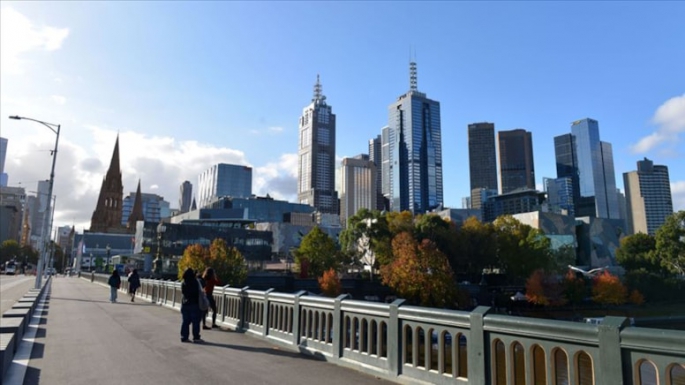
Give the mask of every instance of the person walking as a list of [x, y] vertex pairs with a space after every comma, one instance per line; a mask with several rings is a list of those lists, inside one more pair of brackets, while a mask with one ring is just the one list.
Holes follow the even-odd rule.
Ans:
[[212, 324], [211, 328], [206, 326], [206, 320], [208, 313], [209, 309], [206, 310], [203, 315], [202, 318], [203, 329], [219, 328], [216, 322], [217, 312], [217, 308], [215, 300], [213, 296], [213, 291], [215, 286], [222, 285], [215, 273], [214, 269], [208, 266], [205, 270], [202, 277], [204, 282], [204, 290], [209, 302], [209, 306], [212, 311]]
[[140, 278], [138, 274], [137, 269], [133, 269], [131, 273], [129, 274], [128, 279], [129, 289], [129, 293], [131, 297], [131, 302], [134, 302], [135, 295], [137, 290], [141, 285], [140, 280]]
[[181, 286], [182, 292], [182, 297], [181, 312], [182, 316], [181, 335], [181, 342], [190, 342], [189, 337], [189, 329], [192, 323], [193, 342], [198, 343], [203, 343], [200, 333], [200, 318], [202, 313], [199, 308], [199, 300], [200, 290], [202, 290], [201, 285], [192, 268], [188, 268], [184, 272], [182, 277], [183, 281]]
[[112, 273], [109, 278], [108, 280], [108, 284], [110, 287], [110, 301], [111, 303], [115, 303], [117, 299], [117, 292], [121, 284], [121, 279], [120, 277], [117, 269], [113, 269]]

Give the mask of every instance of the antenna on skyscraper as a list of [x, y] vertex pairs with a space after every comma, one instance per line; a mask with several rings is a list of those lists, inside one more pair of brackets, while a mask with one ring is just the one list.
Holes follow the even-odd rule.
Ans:
[[317, 74], [317, 79], [316, 83], [314, 87], [314, 98], [311, 100], [314, 102], [321, 102], [325, 100], [325, 98], [322, 94], [322, 86], [321, 86], [319, 74]]
[[[410, 91], [418, 91], [417, 82], [417, 67], [415, 59], [415, 50], [414, 52], [414, 57], [413, 59], [410, 57]], [[410, 55], [411, 57], [411, 48], [410, 50]]]

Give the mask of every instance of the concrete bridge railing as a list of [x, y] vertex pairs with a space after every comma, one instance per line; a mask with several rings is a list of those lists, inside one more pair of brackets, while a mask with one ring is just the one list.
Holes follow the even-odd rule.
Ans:
[[[470, 312], [408, 306], [400, 299], [390, 304], [353, 300], [344, 295], [334, 298], [308, 296], [303, 292], [292, 294], [227, 287], [215, 288], [214, 295], [218, 309], [217, 324], [322, 358], [328, 361], [401, 383], [451, 384], [455, 383], [512, 385], [525, 384], [664, 384], [668, 385], [685, 384], [685, 331], [642, 328], [629, 326], [625, 317], [606, 317], [600, 325], [489, 314], [490, 307], [478, 307]], [[179, 310], [182, 296], [180, 282], [143, 279], [137, 295], [162, 306]], [[107, 275], [92, 275], [89, 279], [106, 284]], [[122, 279], [122, 290], [128, 290], [127, 281]]]

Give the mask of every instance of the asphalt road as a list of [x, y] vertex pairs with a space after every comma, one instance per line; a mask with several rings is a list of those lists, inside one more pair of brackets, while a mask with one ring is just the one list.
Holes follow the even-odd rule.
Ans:
[[110, 304], [108, 288], [76, 278], [61, 277], [53, 280], [46, 311], [38, 330], [23, 384], [28, 385], [44, 384], [99, 385], [143, 384], [150, 385], [227, 384], [306, 384], [345, 385], [385, 384], [389, 382], [352, 370], [282, 349], [250, 336], [226, 330], [201, 331], [205, 344], [180, 343], [180, 328], [181, 316], [179, 312], [138, 300], [134, 303], [126, 302], [126, 296], [120, 293], [118, 303]]

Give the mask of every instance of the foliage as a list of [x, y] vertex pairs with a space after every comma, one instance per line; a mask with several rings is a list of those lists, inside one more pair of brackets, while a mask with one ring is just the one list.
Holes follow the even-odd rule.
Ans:
[[588, 293], [587, 284], [586, 280], [580, 275], [569, 269], [565, 276], [562, 284], [565, 297], [570, 304], [576, 305], [581, 303], [586, 297]]
[[445, 254], [449, 258], [458, 252], [458, 246], [456, 234], [456, 227], [452, 221], [448, 219], [444, 219], [438, 215], [435, 214], [417, 215], [414, 226], [415, 237], [419, 242], [425, 239], [427, 239], [435, 243], [438, 249]]
[[203, 271], [207, 264], [209, 257], [209, 253], [207, 249], [201, 245], [198, 244], [188, 245], [184, 251], [183, 255], [178, 264], [178, 279], [181, 280], [184, 272], [187, 268], [192, 268], [197, 273]]
[[342, 284], [340, 279], [336, 271], [331, 268], [325, 272], [318, 279], [319, 286], [323, 294], [328, 297], [336, 297], [341, 293], [342, 289]]
[[567, 271], [569, 265], [576, 265], [576, 251], [574, 245], [564, 245], [555, 250], [550, 248], [550, 252], [551, 264], [550, 271], [557, 273], [562, 274]]
[[382, 282], [397, 292], [399, 296], [403, 297], [412, 302], [421, 304], [423, 306], [448, 307], [453, 306], [456, 293], [456, 286], [454, 282], [452, 270], [445, 255], [437, 249], [435, 243], [427, 239], [419, 244], [409, 232], [402, 232], [393, 239], [392, 244], [394, 259], [390, 264], [381, 267]]
[[625, 304], [627, 297], [627, 289], [620, 281], [617, 276], [611, 274], [605, 270], [594, 278], [592, 290], [592, 298], [595, 302], [606, 305], [616, 305]]
[[323, 272], [332, 268], [336, 270], [340, 265], [342, 261], [342, 257], [336, 247], [335, 241], [331, 238], [316, 225], [307, 235], [303, 237], [299, 248], [294, 251], [297, 263], [301, 264], [305, 263], [308, 267], [308, 273], [313, 276], [321, 276]]
[[218, 238], [211, 243], [209, 250], [209, 257], [206, 267], [212, 267], [217, 277], [224, 285], [228, 284], [235, 287], [242, 287], [247, 279], [248, 271], [245, 259], [238, 249], [228, 246], [224, 239]]
[[29, 263], [36, 265], [38, 261], [39, 257], [39, 252], [31, 246], [30, 245], [26, 245], [21, 247], [20, 254], [20, 258], [24, 260]]
[[511, 216], [499, 216], [493, 223], [496, 235], [498, 265], [505, 270], [510, 280], [516, 282], [524, 279], [532, 274], [532, 272], [538, 269], [547, 269], [551, 267], [550, 244], [550, 240], [540, 231], [522, 223]]
[[676, 274], [685, 275], [685, 211], [680, 211], [668, 217], [663, 225], [657, 230], [655, 235], [656, 241], [656, 255], [660, 264], [669, 271]]
[[642, 233], [626, 236], [620, 240], [620, 246], [616, 251], [616, 261], [627, 271], [631, 271], [640, 269], [644, 269], [651, 272], [657, 272], [661, 270], [660, 265], [654, 257], [654, 252], [656, 248], [656, 238], [650, 235]]
[[685, 281], [679, 279], [675, 277], [664, 277], [659, 274], [649, 272], [644, 269], [640, 269], [627, 272], [624, 277], [625, 283], [630, 290], [638, 290], [648, 302], [661, 301], [682, 300], [682, 293], [685, 288]]
[[567, 301], [562, 292], [562, 287], [554, 275], [546, 274], [544, 270], [540, 269], [536, 269], [526, 281], [526, 295], [528, 301], [539, 305], [550, 306], [559, 306], [564, 305]]
[[386, 215], [387, 222], [388, 224], [388, 228], [393, 238], [402, 232], [406, 232], [413, 233], [414, 227], [414, 219], [413, 214], [409, 211], [404, 211], [400, 212], [388, 212]]
[[19, 244], [16, 240], [8, 239], [3, 242], [0, 246], [0, 263], [4, 263], [14, 258], [19, 258], [21, 255], [21, 249]]
[[629, 302], [636, 305], [640, 305], [644, 304], [645, 300], [643, 295], [637, 290], [632, 290], [628, 299]]
[[367, 249], [370, 250], [369, 256], [373, 256], [373, 265], [386, 264], [391, 259], [390, 238], [390, 234], [386, 217], [378, 211], [370, 211], [367, 209], [360, 209], [356, 214], [348, 219], [347, 226], [340, 234], [340, 241], [342, 251], [351, 257], [355, 262], [360, 260]]
[[484, 268], [493, 267], [496, 263], [496, 246], [494, 229], [490, 223], [485, 224], [481, 222], [475, 217], [469, 217], [463, 224], [457, 233], [456, 240], [456, 244], [457, 250], [451, 258], [451, 263], [455, 271], [463, 272], [471, 274], [481, 274]]

